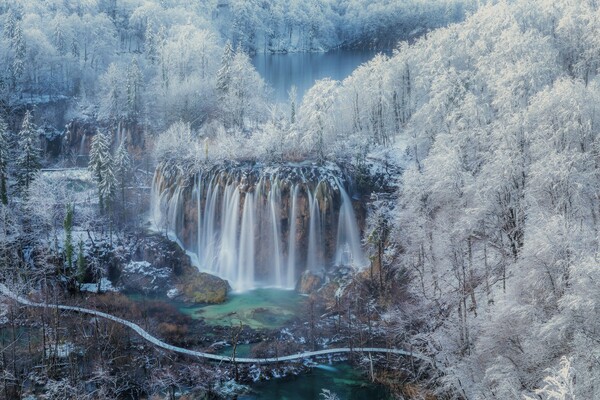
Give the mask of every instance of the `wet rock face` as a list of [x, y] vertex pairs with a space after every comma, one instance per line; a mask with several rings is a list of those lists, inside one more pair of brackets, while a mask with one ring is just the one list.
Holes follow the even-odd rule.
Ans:
[[130, 151], [136, 152], [144, 150], [146, 145], [143, 127], [132, 122], [120, 122], [114, 126], [99, 126], [97, 121], [82, 119], [73, 119], [66, 124], [64, 137], [62, 139], [62, 146], [78, 158], [79, 165], [86, 165], [93, 137], [97, 134], [98, 130], [111, 133], [114, 146], [116, 146], [124, 141], [128, 144]]
[[174, 235], [183, 247], [197, 255], [200, 267], [228, 280], [234, 289], [241, 290], [264, 286], [294, 288], [299, 277], [305, 270], [320, 271], [334, 264], [366, 265], [362, 251], [357, 219], [354, 204], [347, 192], [347, 181], [340, 168], [330, 165], [325, 167], [307, 164], [268, 166], [256, 164], [217, 165], [200, 171], [185, 171], [171, 165], [161, 164], [156, 171], [152, 192], [152, 214], [157, 227]]
[[309, 271], [305, 271], [298, 282], [296, 290], [302, 294], [309, 294], [315, 292], [322, 287], [324, 281], [322, 276]]

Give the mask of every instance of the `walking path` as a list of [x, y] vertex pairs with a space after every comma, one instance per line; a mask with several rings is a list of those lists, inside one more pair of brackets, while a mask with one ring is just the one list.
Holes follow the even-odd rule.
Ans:
[[197, 351], [191, 350], [168, 344], [153, 336], [136, 324], [127, 320], [99, 311], [79, 307], [63, 305], [37, 303], [29, 300], [12, 292], [5, 285], [0, 283], [0, 293], [24, 305], [32, 307], [51, 308], [75, 312], [92, 315], [110, 320], [126, 326], [133, 330], [143, 338], [154, 345], [161, 348], [174, 352], [184, 354], [195, 357], [218, 361], [244, 363], [252, 363], [259, 364], [274, 363], [304, 359], [316, 356], [345, 353], [361, 352], [370, 353], [384, 353], [408, 356], [424, 361], [430, 364], [434, 365], [432, 359], [418, 353], [406, 351], [401, 349], [364, 347], [327, 349], [314, 351], [303, 352], [285, 356], [268, 358], [247, 358], [218, 355]]

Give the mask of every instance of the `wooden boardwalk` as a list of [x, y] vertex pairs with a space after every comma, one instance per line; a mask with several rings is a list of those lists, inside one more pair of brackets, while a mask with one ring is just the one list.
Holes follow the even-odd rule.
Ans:
[[21, 304], [32, 307], [57, 309], [91, 315], [110, 320], [128, 327], [134, 331], [144, 339], [157, 347], [177, 353], [188, 355], [194, 357], [217, 361], [242, 363], [263, 364], [285, 362], [307, 359], [316, 356], [320, 356], [332, 354], [351, 353], [361, 352], [366, 353], [385, 353], [406, 356], [421, 360], [433, 365], [432, 359], [421, 354], [400, 349], [388, 348], [361, 347], [349, 348], [335, 348], [297, 353], [285, 356], [268, 358], [252, 358], [238, 357], [234, 358], [230, 356], [217, 355], [183, 348], [166, 343], [148, 333], [138, 325], [130, 321], [99, 311], [79, 307], [56, 304], [48, 304], [32, 302], [26, 298], [13, 293], [6, 285], [0, 283], [0, 293], [16, 301]]

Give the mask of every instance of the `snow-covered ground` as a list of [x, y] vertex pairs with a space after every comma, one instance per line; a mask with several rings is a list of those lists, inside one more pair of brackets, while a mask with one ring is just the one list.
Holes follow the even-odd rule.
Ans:
[[[112, 284], [109, 279], [103, 277], [100, 281], [100, 292], [106, 292], [111, 291], [116, 292], [117, 290]], [[80, 291], [85, 292], [98, 293], [98, 283], [85, 283], [80, 286]]]

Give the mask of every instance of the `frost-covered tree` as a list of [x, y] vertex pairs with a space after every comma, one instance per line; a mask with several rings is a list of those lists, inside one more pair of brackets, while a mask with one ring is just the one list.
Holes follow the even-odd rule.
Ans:
[[33, 122], [33, 118], [31, 112], [27, 110], [23, 120], [21, 129], [18, 134], [17, 157], [15, 164], [15, 175], [17, 188], [23, 193], [27, 192], [32, 182], [35, 178], [41, 166], [41, 151], [39, 147], [39, 139], [37, 129]]
[[224, 121], [227, 126], [244, 129], [248, 123], [255, 123], [265, 118], [266, 104], [266, 89], [264, 81], [253, 67], [248, 55], [239, 47], [234, 56], [229, 67], [229, 80], [227, 86], [219, 90], [222, 95], [221, 106], [224, 113]]
[[290, 124], [295, 124], [296, 120], [297, 96], [297, 89], [295, 85], [292, 85], [288, 94], [290, 107]]
[[155, 149], [155, 156], [157, 160], [170, 162], [193, 159], [202, 155], [202, 151], [199, 149], [197, 140], [195, 138], [189, 123], [179, 122], [168, 128], [164, 133], [160, 134], [156, 142]]
[[[121, 67], [114, 63], [111, 63], [106, 72], [101, 78], [103, 92], [100, 104], [99, 114], [100, 118], [114, 122], [118, 121], [125, 115], [125, 111], [129, 110], [129, 100], [135, 101], [136, 89], [132, 86], [131, 99], [129, 96], [128, 87], [126, 83], [127, 78]], [[131, 104], [133, 107], [135, 104]]]
[[9, 134], [7, 124], [1, 116], [0, 119], [0, 203], [7, 205], [8, 203], [8, 187], [7, 189], [8, 173], [9, 150], [10, 144], [8, 134]]
[[20, 80], [25, 72], [26, 54], [26, 46], [25, 39], [23, 33], [22, 24], [18, 21], [15, 26], [13, 34], [11, 40], [11, 46], [13, 54], [11, 69], [11, 73], [13, 81], [13, 87], [16, 87], [17, 82]]
[[558, 373], [547, 376], [543, 381], [544, 385], [543, 388], [534, 390], [537, 397], [524, 396], [526, 400], [542, 399], [543, 400], [574, 400], [577, 398], [574, 387], [575, 387], [575, 375], [571, 364], [571, 360], [563, 356], [560, 362], [560, 369], [556, 372]]
[[217, 92], [218, 92], [221, 99], [224, 99], [229, 91], [231, 86], [232, 64], [235, 56], [235, 52], [230, 41], [227, 41], [224, 48], [219, 69], [217, 72], [216, 85]]
[[131, 121], [137, 121], [141, 115], [142, 109], [142, 95], [143, 77], [136, 58], [133, 58], [127, 69], [126, 88], [126, 117]]
[[303, 147], [309, 154], [313, 154], [320, 161], [324, 161], [327, 153], [327, 146], [331, 141], [332, 127], [329, 115], [333, 106], [339, 82], [327, 78], [316, 82], [314, 86], [306, 93], [304, 97], [298, 113], [298, 122], [301, 126], [302, 132], [301, 142]]
[[116, 191], [116, 180], [114, 172], [114, 164], [111, 152], [111, 135], [99, 132], [93, 137], [90, 152], [88, 168], [93, 175], [98, 187], [99, 203], [101, 210], [110, 205]]
[[132, 167], [132, 161], [126, 146], [125, 141], [119, 145], [119, 146], [114, 157], [115, 172], [115, 176], [118, 183], [118, 187], [121, 194], [122, 207], [125, 207], [126, 193], [126, 188], [131, 171]]
[[115, 167], [112, 155], [109, 153], [108, 157], [104, 159], [103, 163], [100, 170], [100, 174], [102, 178], [98, 184], [100, 198], [103, 202], [102, 207], [110, 212], [112, 209], [113, 202], [118, 189], [118, 182], [115, 173]]

